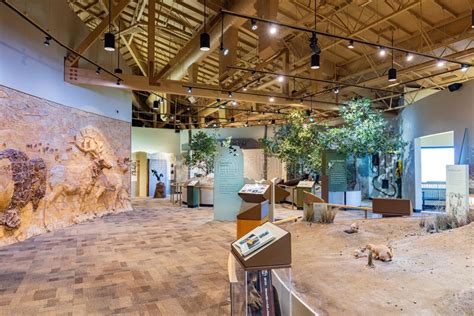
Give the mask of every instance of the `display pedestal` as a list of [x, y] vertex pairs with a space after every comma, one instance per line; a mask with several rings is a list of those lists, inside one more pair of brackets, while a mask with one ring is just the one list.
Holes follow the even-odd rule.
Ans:
[[304, 204], [304, 192], [311, 192], [315, 182], [313, 181], [300, 181], [297, 186], [296, 191], [296, 203], [297, 209], [302, 210], [303, 210]]
[[241, 237], [256, 227], [268, 221], [269, 219], [269, 201], [271, 193], [270, 186], [266, 184], [246, 184], [239, 192], [238, 194], [244, 202], [242, 204], [238, 215], [237, 216], [237, 238]]
[[[270, 223], [265, 223], [250, 232], [232, 244], [228, 267], [230, 285], [231, 309], [231, 315], [263, 315], [267, 316], [278, 315], [292, 315], [291, 255], [291, 234]], [[258, 245], [259, 242], [265, 242], [264, 238], [258, 239], [262, 236], [271, 236], [271, 240], [247, 254], [243, 254], [246, 249], [242, 244]]]
[[196, 181], [191, 181], [187, 186], [187, 204], [188, 208], [194, 208], [199, 207], [199, 189], [197, 186], [198, 182]]

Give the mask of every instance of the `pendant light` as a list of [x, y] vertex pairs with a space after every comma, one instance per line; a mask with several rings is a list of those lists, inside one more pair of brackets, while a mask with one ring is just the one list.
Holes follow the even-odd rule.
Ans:
[[317, 0], [315, 0], [314, 22], [315, 26], [315, 31], [312, 35], [311, 39], [310, 40], [310, 48], [312, 49], [313, 53], [311, 57], [311, 64], [310, 68], [313, 69], [319, 69], [320, 67], [320, 54], [321, 50], [318, 45], [318, 41], [316, 32], [317, 28], [317, 12], [316, 14], [317, 6]]
[[[388, 72], [388, 81], [392, 82], [397, 80], [397, 71], [394, 67], [394, 52], [393, 47], [392, 49], [392, 65]], [[393, 37], [393, 32], [392, 30], [392, 48], [393, 46], [394, 42]]]
[[104, 38], [104, 49], [107, 51], [115, 51], [115, 37], [113, 33], [111, 33], [111, 14], [112, 12], [111, 1], [109, 0], [109, 29], [107, 33], [105, 33]]
[[222, 55], [227, 56], [229, 52], [229, 49], [224, 46], [224, 14], [221, 19], [221, 35], [220, 50], [222, 54]]
[[210, 36], [206, 31], [207, 22], [206, 11], [206, 0], [204, 0], [204, 9], [203, 13], [204, 17], [204, 31], [200, 36], [200, 50], [203, 51], [209, 51], [210, 49]]
[[[114, 73], [118, 74], [122, 74], [123, 72], [121, 68], [120, 67], [120, 40], [119, 40], [117, 52], [117, 67], [114, 71]], [[118, 29], [118, 33], [120, 37], [121, 27], [121, 23], [119, 18]]]

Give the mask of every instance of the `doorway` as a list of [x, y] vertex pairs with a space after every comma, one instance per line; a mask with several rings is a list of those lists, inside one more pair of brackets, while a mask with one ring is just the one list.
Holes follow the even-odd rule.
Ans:
[[448, 132], [429, 135], [418, 138], [415, 142], [415, 158], [416, 204], [415, 208], [419, 210], [428, 211], [445, 211], [446, 187], [446, 166], [455, 164], [454, 139], [454, 134], [452, 130]]

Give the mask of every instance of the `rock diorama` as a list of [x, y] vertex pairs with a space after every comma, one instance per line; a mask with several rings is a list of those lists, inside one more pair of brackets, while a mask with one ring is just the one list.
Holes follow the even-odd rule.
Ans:
[[0, 86], [0, 245], [12, 243], [54, 229], [66, 226], [108, 213], [131, 210], [130, 193], [130, 127], [129, 123], [78, 110]]

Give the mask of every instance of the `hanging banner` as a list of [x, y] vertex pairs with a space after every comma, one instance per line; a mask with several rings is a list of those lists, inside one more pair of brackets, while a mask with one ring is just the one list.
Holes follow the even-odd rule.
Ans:
[[346, 159], [346, 155], [331, 151], [323, 152], [323, 168], [324, 174], [328, 176], [329, 180], [329, 192], [345, 192], [347, 189], [347, 174]]
[[235, 221], [241, 205], [241, 200], [238, 193], [244, 184], [243, 155], [242, 150], [237, 146], [228, 147], [221, 147], [215, 159], [214, 192], [214, 219], [216, 220]]
[[446, 209], [447, 213], [455, 216], [459, 220], [465, 220], [469, 211], [469, 165], [446, 165]]

